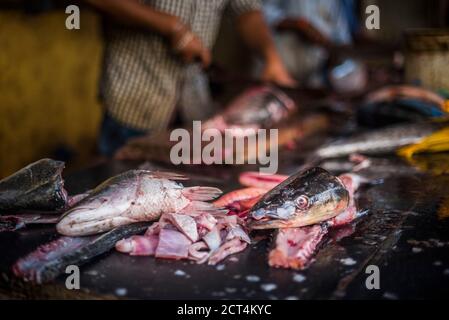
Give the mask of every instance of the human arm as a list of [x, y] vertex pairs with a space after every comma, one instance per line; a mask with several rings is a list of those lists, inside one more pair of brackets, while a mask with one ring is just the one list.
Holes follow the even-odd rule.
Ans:
[[256, 52], [261, 55], [265, 62], [265, 67], [262, 76], [262, 80], [273, 82], [281, 86], [292, 87], [296, 86], [297, 84], [287, 71], [278, 53], [269, 29], [260, 10], [253, 10], [242, 14], [237, 17], [237, 29], [245, 44]]
[[200, 60], [204, 66], [210, 65], [211, 57], [209, 50], [203, 46], [202, 42], [196, 35], [191, 32], [190, 28], [186, 25], [177, 17], [157, 10], [148, 5], [143, 4], [136, 0], [84, 0], [89, 4], [120, 22], [129, 25], [142, 28], [142, 29], [157, 33], [167, 39], [172, 49], [186, 62], [192, 62], [196, 60]]

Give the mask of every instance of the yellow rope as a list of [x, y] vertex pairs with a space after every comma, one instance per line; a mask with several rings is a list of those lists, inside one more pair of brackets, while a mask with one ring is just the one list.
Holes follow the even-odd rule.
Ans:
[[398, 155], [402, 156], [409, 159], [414, 155], [420, 153], [433, 153], [440, 152], [449, 151], [449, 128], [445, 128], [438, 131], [423, 139], [419, 142], [415, 144], [407, 146], [402, 148], [397, 151]]

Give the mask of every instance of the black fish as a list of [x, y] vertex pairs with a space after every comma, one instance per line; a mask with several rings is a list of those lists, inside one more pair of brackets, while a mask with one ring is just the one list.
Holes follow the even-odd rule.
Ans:
[[12, 267], [13, 272], [17, 277], [40, 284], [51, 281], [64, 272], [67, 266], [72, 265], [80, 266], [88, 262], [94, 258], [108, 251], [114, 247], [117, 241], [145, 231], [150, 224], [148, 223], [138, 223], [119, 227], [101, 235], [84, 237], [62, 237], [41, 246], [23, 258], [19, 259]]
[[315, 167], [305, 171], [297, 173], [278, 185], [266, 194], [250, 211], [250, 217], [255, 220], [250, 223], [250, 228], [255, 229], [291, 228], [315, 224], [332, 218], [343, 212], [348, 207], [350, 198], [349, 193], [339, 178], [335, 177], [325, 170], [319, 167]]
[[61, 175], [65, 163], [49, 159], [42, 159], [23, 168], [12, 175], [0, 181], [0, 214], [5, 214], [5, 212], [22, 210], [53, 211], [61, 210], [66, 206], [68, 197], [64, 187], [64, 182]]

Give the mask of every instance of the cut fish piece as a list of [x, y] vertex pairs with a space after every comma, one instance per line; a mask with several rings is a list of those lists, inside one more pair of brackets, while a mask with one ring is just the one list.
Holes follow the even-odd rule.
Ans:
[[248, 244], [244, 242], [237, 238], [234, 238], [234, 239], [226, 242], [218, 249], [213, 252], [210, 257], [208, 263], [210, 265], [214, 265], [223, 260], [230, 255], [233, 254], [243, 251], [247, 246]]
[[23, 258], [19, 259], [12, 267], [14, 275], [28, 281], [35, 282], [39, 284], [53, 280], [58, 276], [63, 273], [68, 265], [75, 265], [80, 266], [98, 256], [110, 250], [115, 245], [118, 240], [143, 232], [148, 228], [148, 223], [139, 223], [120, 227], [98, 236], [82, 237], [62, 237], [41, 246]]
[[274, 249], [270, 251], [268, 262], [270, 266], [284, 268], [301, 269], [305, 268], [309, 263], [318, 246], [327, 232], [327, 228], [320, 225], [314, 225], [312, 226], [297, 228], [279, 229], [276, 236]]
[[169, 214], [165, 214], [164, 216], [166, 220], [167, 219], [180, 231], [189, 238], [192, 242], [196, 242], [199, 238], [197, 227], [197, 225], [195, 219], [187, 215], [183, 214], [180, 214], [173, 213]]
[[184, 234], [178, 231], [169, 229], [161, 229], [159, 235], [159, 243], [156, 250], [155, 254], [156, 258], [179, 259], [184, 259], [188, 258], [190, 246], [192, 243]]
[[189, 258], [195, 261], [197, 261], [197, 263], [202, 263], [206, 261], [210, 255], [210, 251], [206, 243], [202, 241], [200, 241], [191, 245], [189, 249]]
[[248, 235], [242, 228], [240, 225], [236, 225], [238, 226], [231, 226], [226, 237], [226, 241], [229, 241], [236, 238], [249, 244], [251, 244], [251, 240]]
[[41, 159], [23, 168], [10, 176], [0, 180], [0, 215], [6, 212], [14, 212], [27, 210], [36, 211], [48, 211], [52, 212], [64, 209], [66, 207], [68, 200], [67, 192], [64, 188], [64, 181], [61, 175], [65, 165], [63, 162], [48, 159]]
[[222, 242], [221, 236], [220, 233], [220, 229], [217, 227], [214, 228], [214, 229], [204, 236], [202, 240], [203, 240], [212, 251], [218, 249], [220, 246]]
[[158, 245], [159, 241], [159, 235], [154, 235], [137, 236], [133, 236], [129, 238], [118, 241], [115, 246], [116, 250], [123, 253], [128, 253], [133, 256], [151, 256], [155, 255], [156, 249]]

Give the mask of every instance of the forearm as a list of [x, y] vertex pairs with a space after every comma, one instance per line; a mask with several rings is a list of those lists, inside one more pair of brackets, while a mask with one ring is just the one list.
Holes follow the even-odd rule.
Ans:
[[316, 28], [307, 20], [302, 18], [286, 18], [279, 23], [276, 27], [277, 30], [284, 31], [292, 31], [296, 32], [301, 36], [314, 43], [317, 43], [326, 46], [331, 46], [331, 41], [326, 37]]
[[136, 0], [85, 0], [86, 2], [123, 23], [144, 28], [145, 29], [156, 32], [164, 36], [169, 36], [177, 30], [179, 22], [177, 18], [173, 16], [156, 10], [147, 5], [142, 4]]
[[246, 45], [259, 54], [267, 61], [276, 60], [280, 60], [270, 31], [260, 11], [252, 11], [241, 15], [237, 19], [238, 31]]

